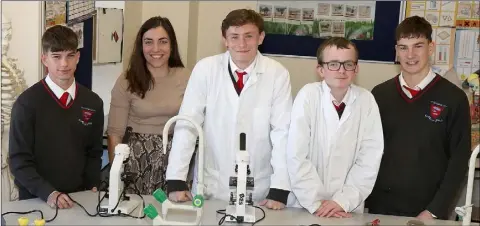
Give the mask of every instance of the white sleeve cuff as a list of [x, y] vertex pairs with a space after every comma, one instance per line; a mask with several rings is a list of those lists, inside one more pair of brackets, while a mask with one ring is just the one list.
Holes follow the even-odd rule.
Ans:
[[319, 200], [317, 201], [316, 201], [310, 206], [311, 207], [306, 209], [312, 214], [314, 214], [318, 209], [321, 205], [322, 202]]

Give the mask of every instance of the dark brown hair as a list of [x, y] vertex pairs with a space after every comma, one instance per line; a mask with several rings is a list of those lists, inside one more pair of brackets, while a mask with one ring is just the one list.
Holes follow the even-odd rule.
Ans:
[[226, 37], [226, 31], [229, 27], [234, 26], [242, 26], [246, 24], [252, 24], [258, 27], [260, 33], [264, 31], [264, 21], [261, 15], [253, 10], [249, 9], [238, 9], [230, 12], [222, 22], [221, 28], [223, 37]]
[[317, 50], [317, 60], [318, 64], [320, 64], [324, 63], [323, 60], [323, 53], [326, 48], [329, 47], [335, 46], [339, 49], [350, 49], [351, 45], [355, 51], [356, 62], [358, 59], [359, 52], [355, 44], [351, 41], [343, 37], [333, 37], [326, 40], [324, 40]]
[[413, 16], [405, 19], [397, 26], [396, 31], [396, 41], [398, 41], [403, 38], [421, 38], [421, 37], [425, 38], [431, 42], [432, 40], [432, 27], [430, 23], [425, 19], [422, 17], [417, 16]]
[[167, 33], [170, 40], [170, 45], [171, 49], [170, 56], [168, 60], [168, 65], [170, 68], [179, 67], [184, 67], [180, 55], [176, 36], [173, 27], [168, 18], [157, 16], [149, 19], [143, 23], [137, 34], [131, 56], [128, 68], [126, 71], [126, 78], [129, 84], [127, 90], [138, 95], [143, 99], [147, 91], [154, 86], [154, 79], [147, 67], [145, 57], [143, 53], [143, 35], [149, 30], [159, 27], [163, 27]]
[[78, 38], [73, 30], [65, 26], [60, 25], [56, 25], [47, 29], [43, 35], [41, 40], [43, 53], [48, 53], [49, 51], [53, 52], [70, 51], [76, 51], [78, 47]]

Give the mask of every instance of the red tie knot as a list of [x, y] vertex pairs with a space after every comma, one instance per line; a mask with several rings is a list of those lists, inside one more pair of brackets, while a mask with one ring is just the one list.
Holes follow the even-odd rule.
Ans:
[[236, 71], [237, 77], [238, 75], [237, 85], [240, 91], [242, 90], [244, 85], [243, 76], [248, 73], [244, 72], [242, 72]]
[[236, 74], [240, 77], [242, 77], [246, 74], [248, 73], [244, 72], [236, 71]]
[[415, 97], [420, 91], [421, 90], [416, 90], [408, 87], [405, 85], [402, 86], [409, 91], [412, 97]]
[[335, 107], [335, 108], [337, 111], [341, 111], [344, 110], [345, 106], [345, 103], [342, 102], [342, 103], [338, 105], [334, 103], [333, 103]]
[[60, 99], [60, 102], [65, 106], [67, 106], [67, 102], [68, 100], [69, 94], [68, 92], [64, 92]]

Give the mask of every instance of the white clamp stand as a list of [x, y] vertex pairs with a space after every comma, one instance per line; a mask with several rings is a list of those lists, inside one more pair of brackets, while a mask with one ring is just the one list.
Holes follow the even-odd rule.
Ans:
[[122, 197], [124, 190], [124, 183], [121, 178], [124, 171], [124, 163], [128, 158], [130, 153], [130, 149], [127, 144], [119, 143], [115, 148], [115, 155], [114, 160], [111, 166], [109, 180], [109, 189], [108, 206], [102, 206], [101, 210], [102, 209], [107, 210], [109, 214], [116, 214], [118, 213], [129, 214], [138, 207], [140, 201], [129, 199], [131, 200], [124, 200], [125, 197]]
[[236, 176], [230, 177], [229, 185], [230, 187], [230, 200], [229, 204], [226, 209], [226, 214], [225, 221], [229, 222], [244, 223], [242, 222], [254, 223], [256, 219], [255, 218], [255, 207], [253, 207], [253, 201], [252, 194], [254, 186], [254, 179], [250, 175], [249, 161], [250, 157], [248, 152], [246, 150], [246, 134], [241, 132], [240, 137], [240, 146], [239, 150], [236, 155], [236, 161], [235, 170]]
[[[162, 214], [159, 215], [155, 207], [151, 204], [144, 208], [144, 212], [149, 218], [153, 220], [153, 225], [199, 225], [202, 217], [204, 200], [203, 195], [203, 190], [204, 186], [203, 182], [204, 150], [204, 144], [203, 131], [200, 125], [198, 124], [190, 118], [186, 116], [177, 115], [173, 117], [165, 124], [163, 134], [163, 150], [165, 155], [167, 149], [169, 128], [176, 120], [186, 120], [193, 124], [197, 131], [199, 136], [199, 148], [198, 167], [197, 194], [192, 198], [193, 205], [188, 205], [176, 204], [169, 201], [165, 192], [158, 188], [153, 194], [154, 198], [161, 203]], [[188, 222], [174, 221], [166, 221], [169, 209], [177, 209], [197, 212], [195, 221]]]
[[480, 149], [480, 145], [478, 145], [474, 150], [471, 155], [469, 162], [469, 168], [468, 177], [467, 188], [465, 205], [461, 207], [457, 207], [455, 208], [455, 212], [460, 216], [462, 216], [462, 225], [467, 226], [465, 225], [470, 225], [473, 206], [472, 201], [473, 184], [475, 173], [475, 163]]

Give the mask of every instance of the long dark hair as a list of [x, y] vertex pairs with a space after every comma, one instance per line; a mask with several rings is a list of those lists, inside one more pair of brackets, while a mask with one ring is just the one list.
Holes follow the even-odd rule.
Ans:
[[163, 27], [169, 36], [171, 51], [168, 61], [168, 65], [170, 68], [177, 67], [184, 67], [180, 56], [176, 36], [173, 27], [168, 18], [157, 16], [146, 20], [139, 30], [136, 37], [128, 68], [126, 71], [126, 78], [129, 84], [127, 90], [138, 95], [143, 99], [146, 93], [154, 84], [154, 79], [147, 67], [145, 57], [143, 53], [143, 35], [149, 30], [159, 27]]

